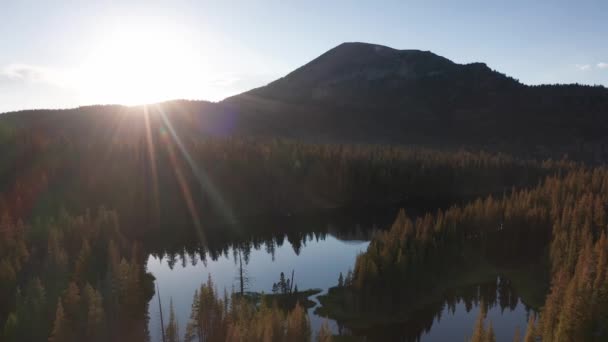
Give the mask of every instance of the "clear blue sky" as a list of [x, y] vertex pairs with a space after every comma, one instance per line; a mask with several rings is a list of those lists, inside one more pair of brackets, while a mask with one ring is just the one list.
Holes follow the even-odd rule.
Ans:
[[272, 1], [67, 1], [3, 0], [0, 5], [0, 112], [30, 108], [62, 108], [97, 103], [134, 103], [172, 98], [184, 98], [216, 100], [267, 83], [316, 57], [325, 51], [345, 41], [365, 41], [405, 49], [429, 50], [460, 63], [480, 61], [525, 83], [579, 83], [608, 85], [608, 1]]

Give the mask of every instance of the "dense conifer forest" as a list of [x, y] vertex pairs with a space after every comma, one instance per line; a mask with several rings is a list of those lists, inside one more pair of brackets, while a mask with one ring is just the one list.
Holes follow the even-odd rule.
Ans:
[[[445, 291], [457, 284], [466, 284], [468, 277], [488, 277], [482, 273], [497, 274], [506, 269], [525, 272], [529, 265], [539, 264], [542, 268], [535, 273], [545, 272], [550, 280], [548, 294], [530, 314], [530, 323], [525, 334], [526, 340], [559, 341], [601, 341], [606, 339], [608, 279], [606, 275], [607, 251], [606, 228], [608, 173], [605, 168], [588, 169], [582, 168], [561, 176], [550, 177], [537, 187], [525, 190], [515, 190], [507, 196], [497, 199], [491, 196], [413, 219], [400, 211], [391, 229], [377, 234], [365, 253], [359, 256], [352, 274], [347, 275], [345, 283], [333, 289], [325, 299], [328, 305], [327, 314], [361, 328], [364, 316], [368, 322], [372, 317], [408, 315], [435, 291]], [[472, 341], [488, 341], [481, 317]], [[496, 301], [494, 289], [481, 299], [483, 307]], [[500, 301], [513, 296], [501, 295]], [[534, 298], [528, 298], [529, 303], [534, 303]], [[499, 295], [502, 282], [498, 282]]]
[[[313, 211], [324, 208], [367, 206], [392, 204], [410, 200], [457, 200], [490, 193], [501, 194], [513, 187], [525, 187], [534, 185], [545, 176], [574, 167], [572, 162], [523, 160], [507, 155], [462, 150], [440, 151], [426, 148], [366, 145], [307, 144], [288, 140], [241, 138], [204, 138], [191, 129], [204, 124], [176, 114], [169, 116], [156, 112], [145, 115], [128, 111], [102, 115], [93, 110], [92, 113], [57, 113], [57, 124], [45, 116], [26, 130], [19, 127], [28, 121], [23, 119], [13, 124], [8, 119], [1, 138], [5, 143], [1, 146], [4, 157], [0, 164], [0, 176], [3, 180], [0, 210], [9, 212], [12, 218], [25, 218], [55, 215], [62, 208], [77, 214], [104, 205], [117, 211], [123, 224], [130, 225], [129, 234], [142, 233], [138, 227], [191, 222], [193, 212], [204, 213], [206, 219], [233, 222], [247, 216]], [[64, 117], [75, 115], [71, 120]]]
[[[4, 157], [0, 163], [1, 190], [0, 199], [0, 319], [4, 341], [148, 340], [148, 304], [155, 292], [154, 278], [146, 269], [147, 256], [168, 256], [171, 267], [186, 253], [193, 259], [216, 258], [232, 249], [246, 259], [256, 240], [264, 243], [269, 253], [283, 241], [285, 231], [256, 230], [247, 222], [270, 215], [284, 217], [334, 209], [371, 211], [375, 208], [418, 205], [423, 207], [413, 219], [400, 210], [390, 229], [376, 232], [366, 252], [357, 258], [353, 271], [340, 276], [340, 285], [322, 296], [318, 313], [338, 321], [340, 325], [378, 339], [376, 322], [405, 319], [430, 302], [439, 293], [449, 293], [453, 301], [482, 302], [487, 306], [512, 307], [507, 297], [514, 282], [527, 306], [531, 322], [524, 336], [542, 336], [543, 341], [600, 340], [606, 336], [606, 214], [608, 171], [565, 160], [542, 161], [472, 150], [438, 150], [424, 147], [306, 143], [290, 140], [254, 138], [205, 137], [189, 133], [187, 121], [177, 116], [175, 125], [160, 113], [144, 116], [122, 113], [111, 129], [106, 121], [87, 139], [69, 130], [23, 130], [14, 124], [6, 124], [2, 133]], [[331, 332], [325, 325], [317, 337], [311, 330], [302, 303], [287, 308], [267, 300], [257, 302], [237, 292], [221, 294], [210, 279], [195, 295], [191, 322], [174, 322], [170, 315], [165, 331], [167, 339], [209, 341], [232, 340], [331, 340]], [[293, 224], [286, 234], [296, 253], [311, 231]], [[490, 326], [480, 320], [472, 339], [478, 342], [492, 334]], [[467, 285], [474, 281], [486, 284], [486, 291], [474, 296]], [[426, 313], [423, 326], [432, 324], [435, 313]], [[73, 123], [85, 132], [92, 122]], [[415, 340], [421, 332], [413, 328], [410, 337]]]

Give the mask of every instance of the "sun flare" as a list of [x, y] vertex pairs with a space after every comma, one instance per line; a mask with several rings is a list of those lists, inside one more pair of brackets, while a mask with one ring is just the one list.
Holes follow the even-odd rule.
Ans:
[[198, 85], [204, 81], [205, 70], [201, 55], [190, 46], [185, 38], [176, 33], [159, 31], [150, 28], [142, 29], [129, 28], [114, 31], [105, 39], [91, 49], [88, 57], [75, 73], [74, 81], [82, 91], [82, 95], [85, 99], [94, 99], [94, 102], [117, 103], [132, 105], [162, 101], [168, 99], [188, 97], [200, 97], [197, 91]]

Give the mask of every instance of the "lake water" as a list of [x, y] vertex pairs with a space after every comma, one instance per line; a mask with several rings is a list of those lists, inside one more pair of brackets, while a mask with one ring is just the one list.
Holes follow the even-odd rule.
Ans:
[[[189, 318], [194, 291], [211, 275], [221, 294], [225, 288], [229, 292], [238, 289], [238, 252], [245, 258], [244, 267], [250, 280], [247, 290], [251, 291], [271, 293], [273, 283], [277, 282], [282, 271], [289, 278], [295, 270], [295, 283], [300, 291], [315, 288], [323, 290], [322, 295], [331, 287], [336, 286], [341, 272], [345, 275], [354, 265], [356, 256], [367, 249], [371, 235], [371, 229], [357, 227], [347, 231], [328, 228], [322, 230], [288, 235], [280, 234], [226, 244], [213, 251], [206, 250], [203, 255], [198, 251], [184, 249], [170, 254], [151, 254], [147, 263], [148, 271], [154, 275], [160, 288], [165, 324], [168, 318], [169, 302], [173, 301], [182, 337]], [[446, 294], [445, 298], [438, 298], [436, 303], [405, 321], [376, 326], [365, 330], [350, 329], [342, 324], [314, 314], [315, 308], [320, 305], [315, 295], [311, 298], [318, 305], [308, 310], [313, 332], [318, 330], [323, 321], [328, 321], [330, 327], [334, 333], [350, 334], [366, 336], [368, 340], [381, 340], [462, 341], [471, 335], [479, 310], [480, 292], [497, 294], [488, 303], [488, 321], [492, 321], [498, 341], [512, 341], [517, 326], [524, 332], [529, 310], [521, 301], [515, 292], [498, 293], [500, 278], [495, 283], [477, 284]], [[161, 341], [158, 293], [149, 302], [149, 330], [152, 341]]]
[[486, 312], [485, 325], [492, 324], [497, 341], [512, 341], [517, 330], [523, 335], [525, 331], [529, 314], [535, 312], [526, 306], [509, 285], [500, 287], [501, 282], [509, 282], [504, 278], [497, 278], [495, 282], [486, 282], [479, 284], [467, 286], [447, 293], [438, 301], [421, 310], [414, 312], [409, 319], [388, 324], [378, 324], [364, 329], [344, 333], [368, 337], [367, 341], [419, 341], [430, 342], [453, 341], [465, 341], [470, 338], [481, 310], [481, 305], [485, 302]]
[[[474, 306], [473, 309], [467, 308], [466, 304], [461, 301], [453, 308], [445, 307], [441, 312], [441, 318], [435, 319], [430, 330], [423, 332], [420, 339], [422, 341], [463, 341], [465, 337], [471, 338], [474, 326], [480, 310], [479, 306]], [[519, 327], [522, 338], [526, 328], [528, 313], [525, 305], [519, 301], [515, 308], [511, 308], [504, 310], [497, 306], [495, 306], [488, 310], [486, 318], [486, 324], [491, 322], [498, 341], [512, 341], [516, 331]]]
[[[276, 246], [274, 256], [267, 252], [266, 244], [261, 245], [259, 249], [252, 248], [246, 268], [250, 282], [249, 291], [271, 293], [273, 283], [278, 281], [280, 273], [284, 272], [289, 277], [294, 269], [294, 280], [300, 290], [315, 288], [325, 290], [337, 284], [340, 271], [344, 274], [354, 265], [356, 255], [367, 248], [368, 242], [356, 240], [341, 240], [329, 234], [322, 236], [313, 234], [302, 241], [301, 251], [297, 254], [292, 243], [286, 240], [281, 246]], [[190, 259], [184, 268], [180, 262], [171, 269], [168, 264], [167, 257], [161, 258], [150, 256], [147, 269], [155, 276], [160, 287], [164, 312], [164, 317], [168, 317], [169, 299], [172, 299], [182, 331], [189, 318], [194, 291], [199, 288], [201, 283], [205, 282], [210, 273], [221, 294], [225, 288], [230, 292], [233, 288], [238, 289], [238, 265], [233, 256], [233, 250], [231, 247], [227, 256], [223, 255], [215, 260], [207, 260], [206, 265], [200, 260], [193, 266]], [[160, 341], [160, 318], [157, 293], [150, 302], [149, 311], [150, 319], [149, 328], [152, 341]], [[325, 319], [314, 315], [314, 308], [309, 310], [312, 328], [316, 331]], [[332, 328], [337, 332], [336, 324], [330, 321]]]

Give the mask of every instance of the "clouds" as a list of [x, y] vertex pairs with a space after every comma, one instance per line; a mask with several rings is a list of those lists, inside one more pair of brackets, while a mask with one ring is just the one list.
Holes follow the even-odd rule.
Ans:
[[42, 83], [57, 86], [66, 86], [66, 78], [64, 72], [47, 67], [25, 64], [16, 63], [14, 64], [10, 64], [4, 67], [0, 68], [0, 80], [12, 82], [33, 83]]
[[593, 66], [590, 64], [575, 64], [576, 69], [577, 69], [580, 71], [589, 71], [595, 68], [598, 69], [608, 69], [608, 63], [604, 62], [600, 62]]
[[23, 64], [12, 64], [3, 68], [1, 74], [2, 76], [10, 80], [19, 81], [40, 82], [47, 79], [47, 72], [45, 68]]
[[8, 64], [0, 65], [0, 113], [5, 112], [24, 109], [47, 108], [59, 108], [74, 107], [86, 104], [79, 99], [77, 91], [73, 88], [69, 80], [71, 70], [50, 66], [46, 66], [24, 63], [12, 63]]

